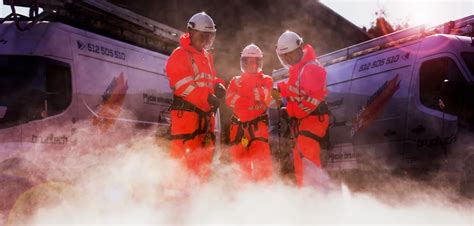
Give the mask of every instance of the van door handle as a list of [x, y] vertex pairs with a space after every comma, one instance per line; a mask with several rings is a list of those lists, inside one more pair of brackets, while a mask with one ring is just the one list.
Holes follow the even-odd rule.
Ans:
[[411, 132], [417, 134], [421, 134], [425, 132], [426, 131], [425, 127], [420, 124], [419, 125], [411, 130]]

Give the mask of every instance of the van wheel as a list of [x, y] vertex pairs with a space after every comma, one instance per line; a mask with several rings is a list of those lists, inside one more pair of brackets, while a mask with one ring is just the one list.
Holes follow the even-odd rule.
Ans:
[[468, 198], [473, 199], [474, 199], [474, 156], [471, 156], [465, 161], [463, 169], [463, 176], [459, 187], [461, 195]]

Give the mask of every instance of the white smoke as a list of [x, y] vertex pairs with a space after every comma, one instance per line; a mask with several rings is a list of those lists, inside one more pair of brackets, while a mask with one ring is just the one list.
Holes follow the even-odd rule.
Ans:
[[[402, 184], [410, 200], [396, 201], [397, 197], [388, 198], [378, 194], [374, 196], [369, 193], [353, 193], [344, 185], [336, 185], [330, 190], [323, 190], [306, 187], [300, 189], [275, 177], [271, 183], [254, 183], [242, 181], [235, 167], [216, 163], [213, 167], [213, 175], [207, 183], [202, 183], [184, 170], [178, 161], [170, 158], [161, 140], [158, 144], [152, 135], [129, 139], [100, 150], [102, 154], [78, 155], [68, 158], [58, 166], [48, 168], [55, 169], [47, 178], [56, 182], [47, 184], [19, 200], [10, 214], [8, 222], [12, 225], [116, 225], [155, 225], [182, 224], [186, 225], [205, 224], [405, 224], [461, 224], [474, 225], [473, 204], [468, 202], [456, 203], [442, 194], [430, 192], [426, 195], [421, 187], [411, 187], [410, 183]], [[21, 209], [30, 208], [27, 212]], [[62, 180], [56, 181], [62, 175]]]

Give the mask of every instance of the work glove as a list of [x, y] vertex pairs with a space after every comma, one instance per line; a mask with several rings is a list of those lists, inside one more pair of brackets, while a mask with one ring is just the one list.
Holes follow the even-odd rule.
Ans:
[[216, 97], [216, 95], [209, 93], [208, 96], [207, 100], [208, 102], [212, 107], [212, 108], [217, 109], [219, 107], [220, 103], [219, 98]]
[[226, 89], [224, 85], [221, 83], [217, 83], [214, 88], [215, 96], [220, 99], [221, 98], [225, 97], [226, 93]]

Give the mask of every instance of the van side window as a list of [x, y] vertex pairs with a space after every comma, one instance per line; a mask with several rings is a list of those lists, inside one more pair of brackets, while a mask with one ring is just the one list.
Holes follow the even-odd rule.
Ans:
[[50, 116], [58, 114], [64, 111], [68, 107], [72, 100], [72, 86], [70, 70], [69, 66], [65, 65], [53, 64], [48, 64], [47, 62], [45, 69], [45, 77], [46, 75], [45, 83], [45, 87], [47, 95], [47, 100], [48, 110], [47, 114]]
[[0, 129], [12, 127], [26, 123], [30, 121], [42, 119], [63, 112], [70, 104], [72, 100], [72, 87], [70, 66], [66, 63], [43, 57], [33, 56], [2, 55], [0, 58], [0, 107], [2, 110], [2, 114], [0, 118]]
[[427, 107], [432, 109], [441, 111], [439, 99], [441, 98], [441, 87], [444, 80], [455, 81], [465, 81], [457, 65], [451, 58], [447, 57], [440, 58], [429, 60], [425, 62], [421, 65], [420, 72], [420, 99], [422, 104]]
[[461, 55], [469, 70], [472, 76], [474, 76], [474, 52], [462, 52]]

